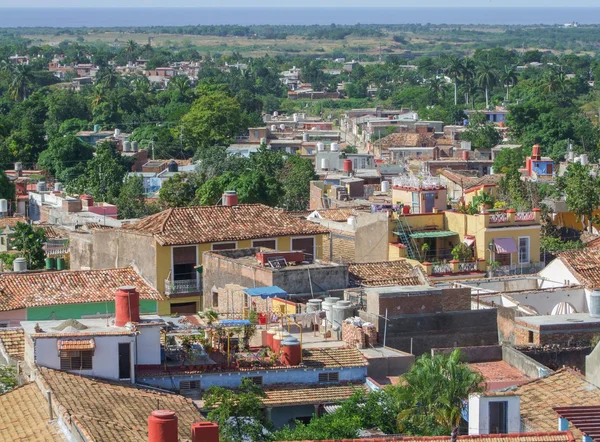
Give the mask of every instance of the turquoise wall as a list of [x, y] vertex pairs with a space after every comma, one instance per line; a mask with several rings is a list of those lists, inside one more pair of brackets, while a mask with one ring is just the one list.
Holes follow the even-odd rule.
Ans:
[[[113, 300], [110, 302], [104, 302], [58, 305], [27, 308], [27, 320], [48, 320], [55, 319], [59, 320], [66, 319], [80, 319], [82, 315], [90, 315], [111, 313], [115, 313], [115, 304]], [[140, 314], [157, 314], [157, 302], [153, 300], [140, 300]]]

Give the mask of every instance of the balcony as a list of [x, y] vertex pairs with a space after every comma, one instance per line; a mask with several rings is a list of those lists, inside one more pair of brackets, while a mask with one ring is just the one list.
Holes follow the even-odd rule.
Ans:
[[484, 217], [484, 227], [503, 227], [523, 225], [540, 224], [540, 209], [534, 209], [529, 212], [517, 212], [513, 210], [508, 210], [504, 212], [486, 213], [479, 215]]
[[202, 288], [202, 278], [196, 278], [194, 279], [184, 279], [173, 281], [169, 279], [165, 280], [165, 295], [169, 296], [185, 294], [201, 292]]
[[433, 278], [440, 277], [448, 277], [454, 275], [470, 275], [474, 276], [476, 275], [482, 277], [486, 275], [486, 261], [483, 259], [479, 259], [474, 261], [465, 261], [461, 262], [456, 260], [451, 260], [447, 262], [435, 263], [424, 262], [422, 265], [425, 270], [426, 275]]

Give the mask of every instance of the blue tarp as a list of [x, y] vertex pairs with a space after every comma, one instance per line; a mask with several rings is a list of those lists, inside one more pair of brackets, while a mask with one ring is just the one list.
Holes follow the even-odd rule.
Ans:
[[248, 320], [220, 320], [219, 323], [222, 326], [228, 327], [231, 326], [240, 326], [251, 325], [251, 322]]
[[287, 296], [287, 292], [276, 286], [270, 286], [266, 287], [261, 287], [246, 289], [244, 291], [246, 294], [252, 297], [256, 297], [259, 296], [264, 299], [278, 297], [283, 297]]

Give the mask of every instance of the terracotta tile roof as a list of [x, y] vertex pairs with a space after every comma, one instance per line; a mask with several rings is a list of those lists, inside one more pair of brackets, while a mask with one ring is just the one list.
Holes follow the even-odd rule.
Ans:
[[338, 368], [364, 366], [368, 365], [367, 361], [360, 351], [358, 349], [351, 347], [347, 347], [345, 348], [329, 348], [307, 349], [303, 349], [303, 358], [302, 363], [306, 366], [312, 368]]
[[89, 223], [85, 223], [85, 228], [88, 230], [104, 230], [111, 229], [114, 227], [105, 225], [95, 222], [87, 222]]
[[147, 440], [147, 417], [157, 408], [173, 410], [177, 412], [179, 434], [180, 440], [189, 440], [191, 436], [191, 424], [203, 420], [202, 416], [191, 400], [179, 395], [147, 390], [127, 383], [111, 382], [94, 378], [82, 377], [64, 372], [39, 367], [42, 381], [52, 392], [63, 418], [68, 422], [73, 422], [88, 440], [96, 442], [112, 441], [127, 442], [141, 442]]
[[47, 239], [57, 239], [68, 238], [68, 233], [58, 228], [54, 225], [46, 224], [41, 224], [39, 225], [34, 225], [34, 227], [38, 227], [41, 228], [45, 232]]
[[[567, 406], [600, 405], [600, 389], [585, 380], [583, 376], [571, 369], [565, 368], [549, 375], [524, 384], [508, 392], [487, 393], [486, 395], [498, 396], [509, 395], [519, 395], [522, 425], [529, 431], [551, 431], [556, 429], [556, 414], [552, 408], [556, 406]], [[575, 438], [580, 435], [579, 431], [574, 431]]]
[[172, 208], [150, 216], [122, 228], [137, 231], [153, 235], [160, 245], [198, 244], [225, 241], [232, 241], [293, 235], [311, 235], [328, 233], [328, 230], [314, 223], [291, 216], [284, 211], [259, 204], [251, 205], [225, 206], [199, 206], [176, 208]]
[[393, 133], [382, 138], [375, 142], [376, 146], [391, 147], [436, 147], [436, 141], [432, 136], [416, 133]]
[[427, 284], [416, 268], [403, 259], [398, 261], [377, 262], [369, 263], [351, 263], [348, 268], [350, 282], [356, 286], [377, 287], [398, 285], [403, 286], [418, 285]]
[[575, 407], [555, 407], [553, 408], [559, 417], [566, 419], [574, 426], [578, 429], [585, 435], [590, 437], [595, 442], [600, 441], [600, 406], [579, 406]]
[[575, 275], [581, 284], [590, 289], [595, 289], [600, 288], [600, 248], [592, 247], [588, 247], [584, 248], [563, 252], [558, 255], [561, 260]]
[[24, 332], [22, 328], [0, 328], [0, 347], [2, 347], [3, 352], [7, 354], [11, 357], [17, 360], [23, 360], [24, 356]]
[[[573, 434], [569, 431], [562, 432], [555, 431], [543, 433], [523, 433], [501, 434], [475, 435], [470, 435], [458, 436], [458, 441], [489, 442], [576, 442]], [[319, 442], [415, 442], [448, 442], [451, 440], [450, 436], [382, 436], [380, 437], [355, 439], [333, 440], [322, 440]], [[317, 442], [305, 440], [299, 442]]]
[[0, 437], [1, 441], [22, 442], [61, 442], [65, 441], [56, 421], [49, 423], [48, 408], [46, 400], [36, 383], [30, 383], [14, 389], [0, 396]]
[[8, 226], [12, 228], [13, 227], [19, 222], [25, 223], [26, 222], [26, 218], [22, 217], [1, 217], [0, 220], [0, 229], [4, 229]]
[[95, 340], [92, 338], [88, 339], [61, 339], [57, 340], [57, 347], [59, 351], [74, 351], [91, 350], [95, 349]]
[[494, 362], [471, 363], [468, 365], [483, 376], [488, 390], [496, 390], [523, 384], [531, 380], [531, 378], [527, 376], [521, 371], [504, 361], [492, 361]]
[[348, 218], [358, 215], [357, 211], [351, 208], [336, 208], [334, 209], [319, 209], [318, 212], [322, 219], [333, 221], [342, 222], [347, 222]]
[[15, 273], [0, 273], [0, 311], [8, 311], [22, 308], [53, 305], [114, 301], [115, 293], [119, 287], [128, 285], [136, 287], [142, 300], [162, 300], [160, 293], [149, 285], [132, 267], [114, 269], [65, 271], [54, 271]]
[[329, 404], [348, 399], [353, 394], [357, 391], [366, 392], [367, 388], [365, 384], [345, 384], [341, 385], [323, 385], [301, 386], [296, 387], [290, 386], [279, 386], [276, 388], [265, 390], [266, 397], [262, 401], [264, 405], [269, 407], [276, 406], [283, 406], [309, 404]]

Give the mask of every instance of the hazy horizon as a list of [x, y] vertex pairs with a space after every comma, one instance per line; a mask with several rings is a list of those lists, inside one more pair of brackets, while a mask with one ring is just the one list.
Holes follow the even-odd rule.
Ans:
[[531, 0], [526, 4], [521, 0], [463, 0], [451, 5], [441, 0], [422, 0], [418, 6], [398, 6], [397, 2], [390, 0], [371, 1], [367, 6], [364, 0], [331, 0], [327, 1], [311, 0], [305, 0], [301, 6], [289, 5], [278, 5], [274, 6], [271, 0], [255, 0], [251, 2], [246, 2], [238, 0], [221, 0], [218, 6], [214, 6], [214, 1], [198, 0], [173, 0], [169, 6], [165, 6], [163, 0], [104, 0], [102, 6], [93, 5], [87, 2], [83, 3], [79, 0], [21, 0], [17, 6], [13, 0], [0, 0], [0, 8], [16, 9], [29, 8], [42, 8], [46, 9], [63, 8], [101, 9], [112, 8], [163, 8], [167, 9], [180, 8], [269, 8], [299, 8], [352, 8], [356, 7], [409, 9], [428, 8], [443, 8], [447, 9], [472, 8], [484, 9], [491, 8], [582, 8], [599, 7], [597, 0], [577, 0], [566, 6], [562, 0]]

